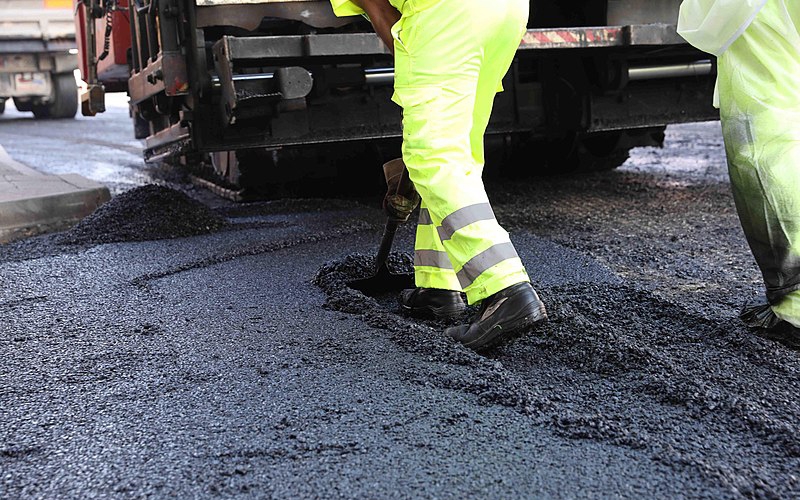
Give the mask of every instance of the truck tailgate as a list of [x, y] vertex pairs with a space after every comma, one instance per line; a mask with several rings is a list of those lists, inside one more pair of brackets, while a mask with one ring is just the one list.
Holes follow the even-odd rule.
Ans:
[[[18, 2], [11, 2], [13, 6], [0, 8], [0, 40], [15, 40], [28, 39], [41, 40], [70, 39], [75, 40], [75, 29], [72, 8], [45, 8], [45, 2], [41, 1], [25, 2], [26, 8], [16, 8], [12, 7]], [[32, 5], [39, 5], [39, 8], [33, 8]]]

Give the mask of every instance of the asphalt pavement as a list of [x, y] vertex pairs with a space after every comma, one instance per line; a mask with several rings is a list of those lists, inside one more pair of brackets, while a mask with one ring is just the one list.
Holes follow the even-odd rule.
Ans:
[[[90, 214], [110, 198], [109, 189], [102, 184], [75, 173], [69, 168], [78, 168], [72, 163], [65, 173], [45, 173], [30, 167], [11, 157], [0, 143], [0, 244], [45, 232], [67, 229], [85, 216]], [[22, 141], [9, 125], [24, 115], [13, 108], [13, 104], [9, 101], [8, 116], [0, 116], [0, 124], [5, 125], [13, 137], [3, 139], [10, 144], [29, 143], [29, 137], [23, 135]], [[49, 132], [50, 126], [36, 122], [29, 113], [28, 123], [38, 123], [41, 131]], [[37, 151], [31, 144], [24, 144], [22, 151]], [[60, 167], [64, 170], [65, 164], [62, 158]], [[4, 115], [5, 105], [0, 115]], [[77, 123], [69, 119], [70, 124]]]
[[[383, 219], [377, 207], [354, 200], [283, 200], [242, 205], [199, 203], [196, 191], [126, 190], [73, 230], [0, 246], [0, 471], [0, 498], [791, 498], [800, 496], [800, 407], [796, 399], [800, 354], [747, 332], [735, 318], [740, 305], [760, 293], [759, 276], [738, 225], [727, 181], [718, 123], [673, 127], [665, 150], [641, 149], [618, 171], [569, 177], [488, 183], [498, 218], [508, 229], [552, 317], [548, 324], [482, 357], [445, 338], [440, 325], [404, 317], [391, 295], [369, 298], [345, 287], [345, 282], [369, 271], [370, 256], [380, 237]], [[414, 227], [402, 227], [392, 264], [407, 271]], [[187, 233], [186, 211], [198, 213], [193, 232]], [[121, 235], [101, 243], [91, 237], [105, 232]], [[172, 201], [182, 210], [157, 210]], [[0, 121], [0, 143], [10, 134]]]
[[107, 186], [112, 195], [153, 181], [158, 168], [145, 165], [142, 159], [140, 141], [134, 139], [126, 94], [110, 93], [107, 97], [107, 111], [94, 117], [82, 117], [79, 112], [75, 119], [59, 120], [34, 120], [32, 113], [16, 111], [12, 101], [7, 101], [5, 112], [0, 115], [0, 143], [13, 160], [33, 167], [40, 172], [51, 175], [77, 174]]

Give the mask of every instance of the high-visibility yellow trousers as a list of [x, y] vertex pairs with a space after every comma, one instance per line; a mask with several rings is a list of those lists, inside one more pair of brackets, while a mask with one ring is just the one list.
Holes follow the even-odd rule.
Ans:
[[723, 131], [732, 187], [737, 209], [746, 237], [765, 280], [768, 299], [778, 317], [800, 328], [800, 8], [795, 0], [768, 0], [741, 36], [719, 58], [718, 84]]
[[415, 248], [415, 278], [417, 287], [464, 290], [470, 303], [475, 303], [514, 284], [530, 280], [507, 233], [496, 220], [485, 191], [481, 176], [484, 164], [484, 138], [495, 96], [512, 61], [527, 25], [529, 0], [440, 0], [424, 10], [405, 13], [392, 30], [395, 41], [395, 93], [393, 98], [403, 109], [403, 158], [422, 201]]

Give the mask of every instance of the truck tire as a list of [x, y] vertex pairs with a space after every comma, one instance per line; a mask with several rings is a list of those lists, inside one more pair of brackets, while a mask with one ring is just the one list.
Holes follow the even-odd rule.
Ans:
[[3, 114], [5, 110], [6, 102], [6, 100], [4, 99], [0, 99], [0, 114]]
[[641, 129], [633, 129], [595, 134], [583, 138], [580, 142], [580, 151], [582, 158], [579, 171], [585, 172], [611, 170], [620, 166], [628, 159], [630, 150], [636, 147], [663, 147], [666, 126]]
[[561, 139], [551, 140], [523, 140], [514, 146], [511, 160], [501, 174], [513, 177], [526, 177], [532, 175], [559, 175], [613, 170], [625, 163], [632, 148], [646, 146], [663, 147], [665, 126], [638, 130], [626, 130], [588, 134], [573, 132]]
[[53, 91], [51, 95], [50, 101], [45, 104], [37, 104], [32, 106], [33, 115], [38, 119], [57, 119], [72, 118], [76, 115], [78, 108], [78, 89], [73, 73], [65, 73], [63, 74], [53, 75]]

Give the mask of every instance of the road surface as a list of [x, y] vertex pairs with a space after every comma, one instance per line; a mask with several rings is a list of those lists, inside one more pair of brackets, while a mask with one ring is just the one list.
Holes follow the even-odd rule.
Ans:
[[[489, 183], [490, 195], [550, 313], [550, 323], [482, 357], [443, 337], [441, 325], [403, 317], [392, 295], [370, 298], [346, 288], [345, 281], [368, 272], [369, 258], [379, 241], [383, 218], [377, 207], [354, 200], [285, 200], [239, 205], [199, 198], [195, 189], [135, 188], [160, 177], [141, 163], [124, 108], [118, 107], [98, 119], [39, 123], [10, 111], [0, 119], [0, 143], [19, 160], [54, 173], [64, 168], [111, 184], [116, 198], [73, 230], [0, 247], [0, 498], [797, 498], [800, 494], [800, 407], [797, 396], [800, 354], [748, 332], [736, 318], [740, 306], [760, 293], [759, 276], [738, 225], [727, 180], [718, 123], [670, 127], [665, 149], [638, 149], [620, 170], [600, 174]], [[407, 267], [413, 227], [402, 228], [393, 265]]]

